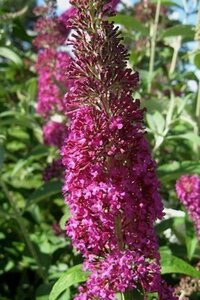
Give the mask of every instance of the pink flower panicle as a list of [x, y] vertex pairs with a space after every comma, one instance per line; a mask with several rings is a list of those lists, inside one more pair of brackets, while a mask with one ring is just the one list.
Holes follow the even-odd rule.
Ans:
[[39, 53], [36, 65], [36, 69], [39, 77], [38, 80], [38, 96], [37, 111], [41, 116], [47, 117], [54, 114], [58, 112], [62, 113], [65, 107], [64, 94], [69, 85], [67, 78], [66, 80], [65, 70], [69, 63], [70, 63], [71, 59], [67, 53], [62, 51], [56, 51], [53, 49], [46, 49]]
[[60, 50], [60, 47], [64, 45], [68, 35], [65, 24], [67, 15], [70, 15], [68, 9], [60, 18], [49, 12], [51, 8], [50, 8], [46, 7], [39, 7], [35, 9], [37, 15], [43, 15], [36, 21], [35, 30], [38, 36], [33, 41], [33, 43], [37, 48], [39, 52], [36, 64], [36, 70], [38, 74], [38, 97], [37, 112], [44, 117], [48, 117], [56, 112], [62, 113], [64, 109], [64, 95], [71, 84], [66, 76], [65, 71], [71, 60], [71, 58], [67, 52]]
[[61, 147], [65, 139], [67, 138], [68, 134], [68, 127], [66, 126], [62, 123], [53, 121], [48, 121], [43, 127], [43, 135], [44, 143], [47, 145], [51, 145], [56, 147], [59, 148]]
[[67, 223], [67, 233], [71, 238], [74, 246], [83, 254], [85, 269], [92, 272], [84, 286], [80, 288], [80, 294], [74, 299], [79, 300], [95, 299], [102, 300], [115, 299], [115, 294], [141, 286], [145, 292], [158, 292], [160, 300], [169, 300], [176, 299], [161, 278], [160, 271], [158, 245], [154, 229], [154, 221], [163, 216], [163, 207], [158, 191], [159, 185], [156, 175], [156, 166], [151, 157], [147, 141], [144, 136], [143, 119], [144, 110], [140, 108], [140, 101], [132, 99], [132, 92], [137, 88], [139, 79], [137, 71], [133, 73], [126, 65], [127, 51], [121, 42], [118, 30], [113, 24], [107, 21], [107, 16], [114, 14], [110, 8], [111, 1], [102, 0], [71, 0], [76, 9], [76, 13], [71, 20], [71, 28], [75, 29], [72, 42], [75, 56], [68, 69], [70, 79], [74, 80], [74, 84], [66, 95], [67, 103], [67, 113], [71, 112], [71, 126], [69, 136], [62, 149], [63, 163], [67, 171], [64, 189], [65, 198], [70, 208], [72, 216]]
[[[37, 33], [37, 36], [33, 42], [38, 51], [38, 55], [35, 67], [38, 75], [38, 100], [36, 109], [39, 114], [45, 118], [45, 124], [43, 127], [43, 139], [45, 144], [60, 148], [63, 144], [68, 134], [67, 118], [63, 113], [65, 105], [64, 95], [72, 83], [68, 79], [66, 75], [66, 69], [71, 62], [71, 58], [67, 52], [60, 50], [60, 48], [65, 42], [68, 33], [64, 25], [65, 18], [64, 16], [60, 17], [55, 16], [53, 7], [43, 6], [45, 7], [38, 7], [34, 10], [36, 15], [40, 17], [36, 23], [35, 29]], [[63, 166], [60, 158], [55, 160], [43, 171], [43, 177], [44, 181], [48, 181], [54, 178], [59, 179], [63, 179]], [[63, 121], [63, 123], [50, 120], [55, 114], [60, 116]]]
[[59, 158], [60, 159], [54, 159], [53, 162], [46, 167], [43, 173], [43, 179], [46, 183], [47, 182], [53, 179], [57, 179], [58, 180], [63, 179], [64, 175], [64, 168], [62, 162], [63, 161]]
[[194, 223], [196, 227], [198, 238], [200, 242], [200, 177], [196, 175], [184, 175], [179, 178], [179, 179], [176, 184], [176, 189], [177, 195], [181, 202], [183, 203], [187, 210], [191, 219]]
[[[33, 45], [39, 49], [43, 48], [48, 48], [52, 49], [52, 48], [56, 49], [59, 46], [64, 44], [66, 40], [67, 36], [67, 33], [65, 27], [64, 20], [56, 16], [52, 17], [51, 15], [51, 17], [47, 15], [42, 15], [37, 21], [35, 25], [35, 30], [37, 34], [37, 36], [33, 41]], [[44, 8], [44, 13], [45, 11], [45, 6]]]

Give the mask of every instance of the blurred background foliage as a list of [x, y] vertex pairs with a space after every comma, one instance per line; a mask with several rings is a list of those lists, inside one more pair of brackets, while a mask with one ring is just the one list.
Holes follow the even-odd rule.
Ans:
[[[72, 299], [77, 283], [85, 280], [85, 276], [80, 269], [81, 258], [72, 248], [64, 230], [65, 222], [69, 215], [61, 193], [62, 182], [56, 178], [45, 184], [42, 175], [47, 165], [58, 155], [58, 150], [43, 144], [41, 125], [43, 120], [35, 113], [35, 104], [37, 100], [37, 80], [34, 66], [36, 54], [31, 42], [35, 35], [33, 28], [35, 18], [32, 11], [37, 2], [33, 0], [0, 0], [0, 80], [1, 84], [0, 95], [0, 201], [1, 208], [0, 215], [0, 300], [16, 300], [35, 299], [39, 300]], [[178, 286], [185, 275], [198, 279], [200, 275], [195, 266], [200, 261], [200, 249], [193, 226], [176, 196], [175, 189], [175, 181], [183, 174], [200, 174], [200, 26], [199, 1], [156, 1], [140, 1], [131, 6], [121, 5], [118, 14], [111, 19], [120, 26], [124, 40], [130, 52], [130, 66], [140, 72], [140, 86], [134, 97], [141, 99], [143, 107], [147, 107], [146, 119], [147, 135], [153, 155], [158, 165], [158, 176], [161, 183], [161, 192], [166, 209], [166, 218], [156, 226], [161, 250], [163, 274], [171, 285]], [[200, 294], [197, 287], [191, 293], [188, 299], [200, 299]], [[137, 295], [137, 300], [142, 296]]]

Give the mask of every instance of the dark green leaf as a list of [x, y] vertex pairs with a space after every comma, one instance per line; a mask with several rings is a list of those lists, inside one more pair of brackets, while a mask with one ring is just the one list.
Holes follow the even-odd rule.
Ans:
[[196, 247], [198, 243], [198, 239], [197, 238], [195, 229], [193, 223], [186, 217], [185, 221], [186, 231], [186, 243], [188, 259], [191, 260], [193, 257]]
[[200, 161], [183, 161], [181, 162], [175, 161], [170, 163], [164, 164], [158, 167], [157, 171], [160, 179], [161, 180], [166, 183], [168, 181], [173, 181], [179, 178], [180, 176], [181, 175], [185, 173], [194, 174], [192, 173], [200, 174]]
[[82, 271], [82, 265], [76, 265], [63, 274], [61, 276], [55, 284], [52, 289], [49, 298], [49, 300], [54, 300], [58, 299], [58, 298], [62, 292], [63, 292], [73, 285], [83, 282], [84, 282], [87, 280], [88, 274]]
[[52, 284], [43, 284], [41, 285], [40, 285], [36, 291], [36, 300], [48, 300], [49, 298], [49, 294], [52, 288]]
[[60, 194], [62, 189], [62, 184], [63, 183], [55, 181], [57, 182], [51, 182], [45, 183], [42, 187], [38, 189], [31, 195], [30, 196], [28, 200], [28, 206], [32, 205], [33, 204], [37, 203], [45, 199], [47, 199], [52, 196], [58, 194]]
[[0, 170], [2, 168], [5, 157], [5, 151], [2, 145], [0, 145]]
[[174, 218], [170, 218], [168, 219], [162, 220], [161, 222], [155, 225], [155, 228], [158, 235], [160, 235], [166, 230], [173, 227], [174, 222]]

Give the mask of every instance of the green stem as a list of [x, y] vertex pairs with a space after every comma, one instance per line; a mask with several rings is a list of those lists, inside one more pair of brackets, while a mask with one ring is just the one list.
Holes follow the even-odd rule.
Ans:
[[178, 53], [181, 46], [181, 36], [178, 36], [176, 43], [174, 47], [174, 50], [172, 59], [169, 71], [169, 75], [173, 74], [175, 70], [178, 56]]
[[173, 117], [176, 101], [175, 96], [172, 90], [170, 92], [170, 102], [166, 118], [165, 123], [165, 129], [163, 133], [165, 137], [166, 136], [170, 128], [170, 127]]
[[124, 293], [121, 293], [121, 300], [125, 300], [125, 296]]
[[3, 191], [6, 196], [9, 203], [15, 215], [17, 223], [18, 223], [20, 229], [28, 248], [32, 256], [35, 260], [38, 266], [38, 273], [40, 277], [45, 281], [43, 282], [48, 282], [48, 280], [46, 278], [42, 265], [38, 256], [31, 240], [30, 239], [29, 234], [26, 228], [23, 217], [22, 217], [18, 208], [17, 207], [15, 202], [14, 202], [12, 197], [6, 185], [2, 180], [0, 184], [1, 186]]
[[[198, 136], [200, 133], [200, 80], [199, 78], [198, 90], [197, 94], [196, 109], [196, 114], [195, 112], [196, 118], [196, 127], [197, 127], [195, 131], [194, 129], [194, 133]], [[198, 161], [199, 159], [199, 152], [200, 148], [199, 145], [194, 145], [194, 150], [196, 153], [196, 157]]]
[[199, 131], [200, 133], [200, 78], [199, 80], [198, 91], [197, 95], [196, 110], [196, 117]]
[[122, 300], [133, 300], [133, 298], [131, 294], [131, 291], [128, 291], [123, 294], [124, 298], [123, 296]]
[[149, 69], [149, 75], [148, 90], [149, 94], [151, 92], [152, 78], [154, 70], [155, 54], [156, 42], [156, 38], [157, 34], [158, 24], [160, 12], [161, 0], [158, 0], [157, 2], [155, 18], [154, 24], [152, 25], [151, 42], [150, 58]]

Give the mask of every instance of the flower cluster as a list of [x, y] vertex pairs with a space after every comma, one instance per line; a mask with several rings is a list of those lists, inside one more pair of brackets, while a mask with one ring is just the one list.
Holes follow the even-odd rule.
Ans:
[[37, 61], [36, 66], [36, 70], [38, 74], [38, 97], [37, 112], [41, 115], [47, 118], [48, 117], [58, 112], [62, 114], [63, 110], [65, 106], [64, 99], [64, 94], [69, 85], [69, 83], [66, 78], [65, 69], [69, 64], [71, 59], [67, 53], [62, 51], [55, 51], [55, 49], [49, 49], [47, 48], [40, 52], [39, 52]]
[[[181, 295], [181, 300], [188, 300], [192, 299], [190, 297], [193, 293], [198, 292], [200, 291], [200, 279], [196, 278], [192, 278], [188, 276], [184, 276], [186, 277], [182, 277], [180, 281], [178, 286], [176, 287], [175, 292], [179, 298]], [[198, 262], [196, 266], [196, 268], [199, 272], [200, 270], [200, 262]]]
[[51, 164], [47, 166], [44, 170], [43, 175], [43, 180], [46, 182], [50, 181], [53, 178], [59, 179], [63, 179], [64, 175], [64, 168], [62, 162], [63, 161], [59, 158], [60, 159], [54, 159]]
[[184, 175], [179, 178], [179, 179], [176, 184], [176, 189], [177, 195], [181, 202], [183, 203], [196, 227], [198, 239], [200, 240], [200, 178], [196, 175]]
[[50, 121], [44, 125], [43, 130], [43, 136], [44, 142], [45, 144], [54, 146], [58, 148], [59, 148], [62, 146], [63, 142], [67, 136], [68, 134], [68, 127], [66, 126], [62, 123], [53, 121]]
[[156, 167], [150, 153], [143, 126], [143, 118], [144, 110], [140, 108], [140, 101], [132, 99], [132, 94], [138, 84], [138, 73], [126, 68], [127, 51], [122, 44], [118, 31], [113, 24], [108, 22], [107, 17], [113, 14], [111, 1], [101, 0], [70, 0], [76, 9], [76, 13], [70, 22], [72, 27], [77, 32], [73, 34], [74, 58], [68, 69], [69, 78], [75, 82], [66, 95], [67, 103], [67, 113], [71, 113], [71, 124], [69, 136], [62, 149], [63, 163], [67, 170], [64, 188], [65, 198], [70, 208], [72, 215], [67, 224], [67, 233], [71, 238], [74, 246], [83, 254], [85, 270], [92, 271], [85, 285], [80, 288], [80, 294], [76, 296], [76, 300], [104, 299], [113, 300], [118, 292], [124, 293], [140, 286], [144, 292], [158, 292], [160, 300], [167, 300], [176, 299], [173, 295], [171, 289], [161, 280], [158, 246], [154, 228], [155, 219], [163, 217], [163, 206], [158, 191], [159, 185], [156, 175]]
[[37, 32], [37, 36], [34, 40], [33, 43], [36, 47], [40, 49], [43, 48], [55, 48], [59, 45], [60, 45], [64, 44], [67, 36], [66, 35], [66, 30], [63, 22], [57, 17], [41, 16], [37, 21], [35, 27], [35, 31]]
[[[66, 28], [66, 20], [74, 13], [69, 10], [59, 17], [55, 16], [50, 10], [50, 7], [37, 7], [35, 10], [36, 15], [40, 15], [40, 18], [36, 21], [35, 30], [38, 36], [34, 39], [33, 43], [38, 50], [38, 55], [36, 63], [36, 70], [38, 74], [38, 95], [37, 112], [44, 117], [45, 121], [43, 128], [43, 138], [45, 144], [60, 148], [68, 134], [67, 119], [63, 112], [65, 109], [65, 104], [64, 95], [67, 89], [71, 86], [72, 82], [67, 77], [65, 72], [67, 67], [71, 62], [71, 58], [66, 51], [61, 50], [61, 46], [64, 44], [69, 33], [69, 29]], [[43, 176], [45, 181], [49, 180], [54, 177], [61, 177], [63, 173], [63, 167], [60, 159], [55, 159], [45, 170]], [[59, 119], [64, 120], [61, 122], [56, 122], [51, 120], [54, 115], [59, 115]]]

